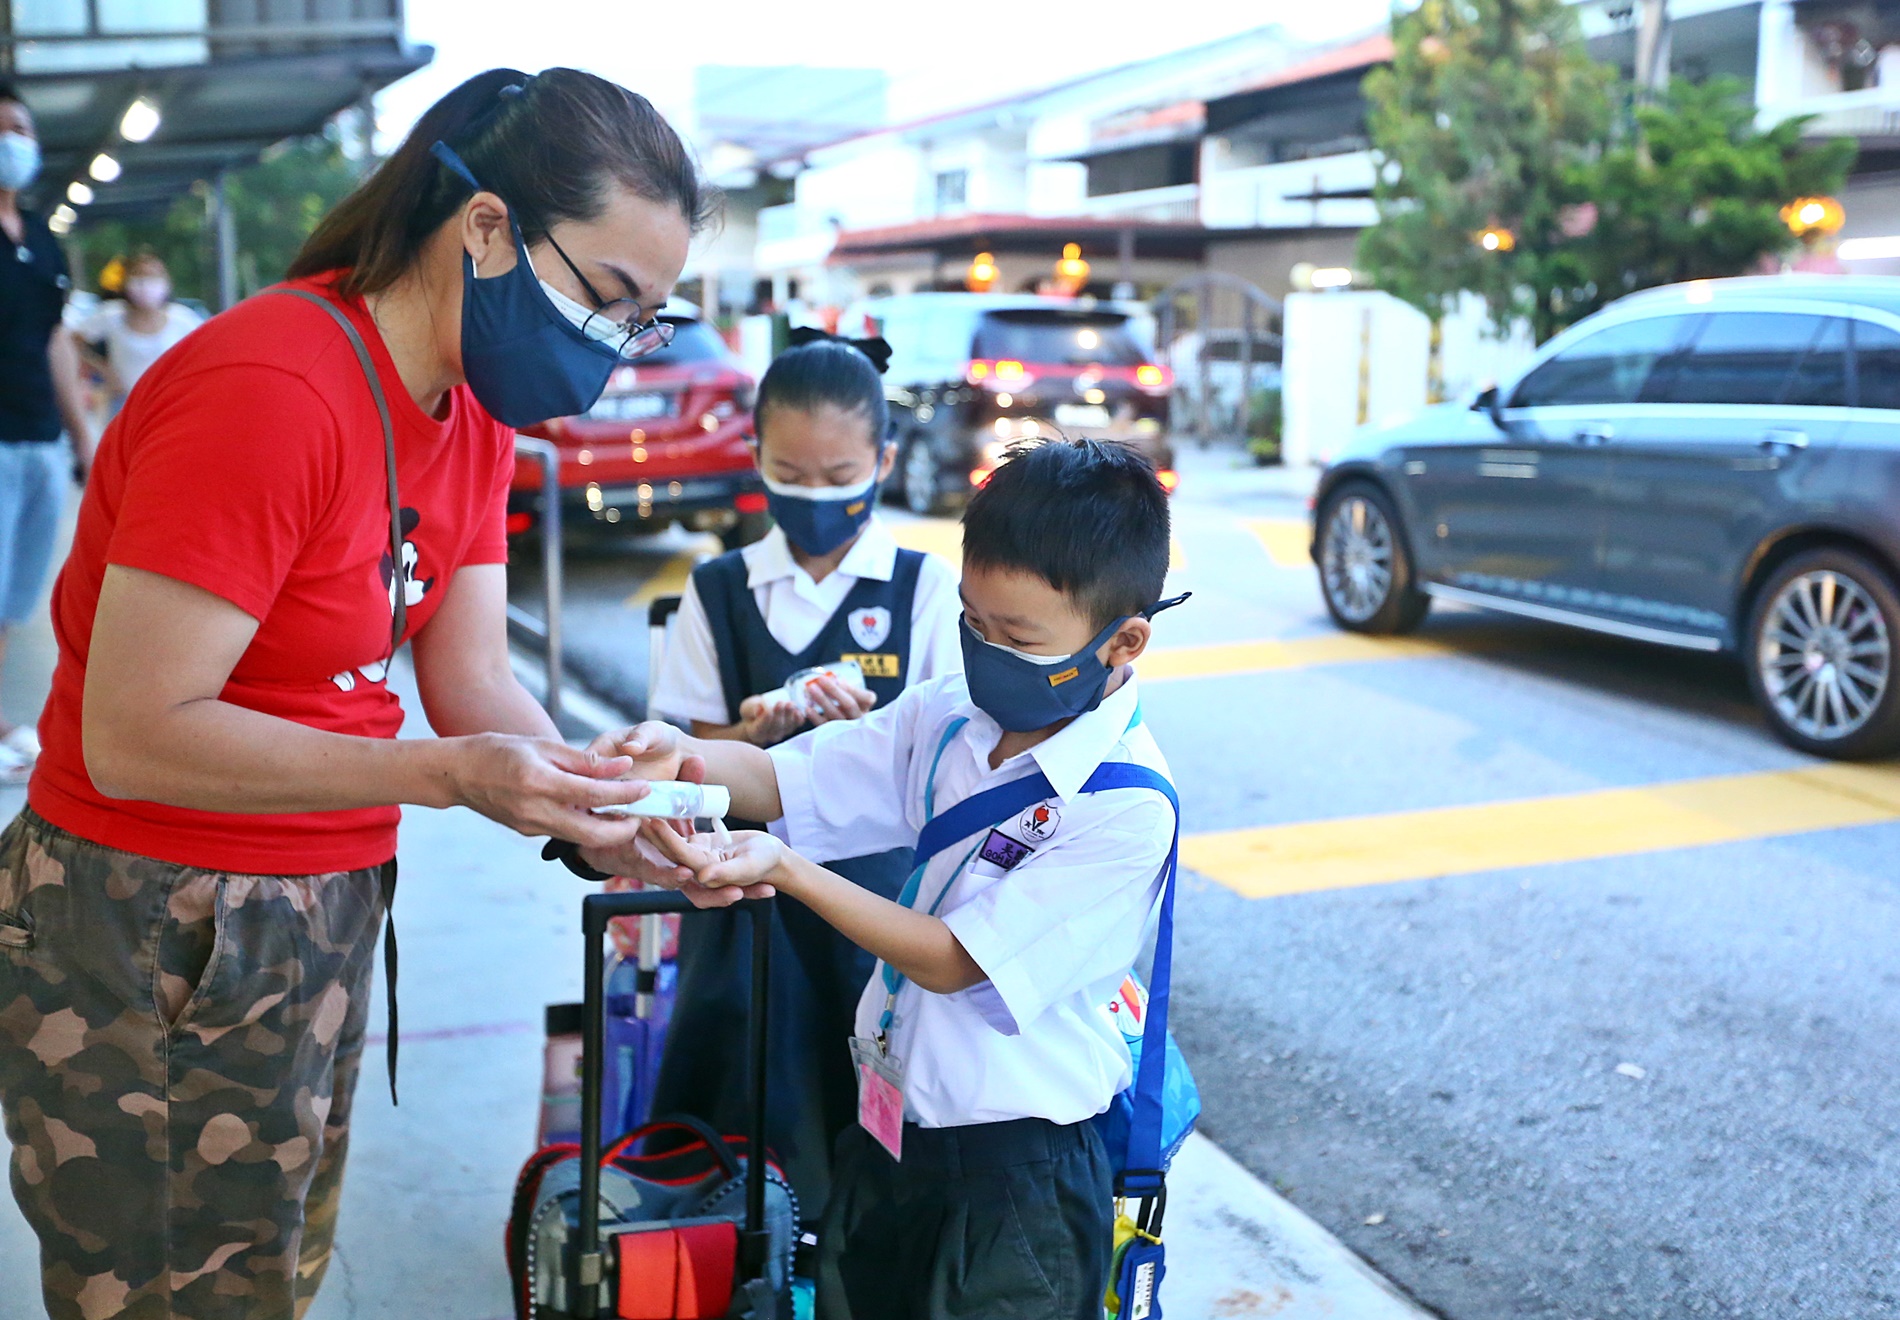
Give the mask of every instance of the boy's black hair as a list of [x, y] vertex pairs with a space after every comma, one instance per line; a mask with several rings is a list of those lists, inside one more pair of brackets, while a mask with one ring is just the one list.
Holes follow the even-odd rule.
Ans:
[[1071, 598], [1098, 628], [1145, 610], [1160, 599], [1170, 559], [1170, 502], [1148, 459], [1127, 445], [1083, 439], [1050, 441], [1017, 448], [971, 498], [963, 517], [963, 555], [968, 566], [1028, 570]]
[[27, 104], [17, 85], [11, 81], [0, 79], [0, 102], [11, 102], [23, 105]]
[[802, 328], [793, 332], [792, 346], [773, 360], [759, 383], [754, 412], [756, 429], [762, 431], [767, 411], [778, 406], [807, 412], [828, 404], [848, 413], [864, 413], [869, 423], [872, 446], [880, 448], [890, 429], [889, 409], [880, 377], [891, 351], [883, 339], [849, 340]]

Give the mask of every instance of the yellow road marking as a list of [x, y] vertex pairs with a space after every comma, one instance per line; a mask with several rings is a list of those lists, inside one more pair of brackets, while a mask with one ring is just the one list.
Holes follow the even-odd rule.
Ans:
[[1310, 569], [1313, 565], [1309, 551], [1311, 532], [1309, 524], [1303, 519], [1261, 519], [1245, 519], [1247, 527], [1261, 543], [1274, 563], [1280, 567]]
[[1145, 654], [1137, 663], [1137, 674], [1146, 682], [1309, 667], [1319, 665], [1438, 656], [1457, 653], [1466, 648], [1415, 637], [1378, 637], [1342, 632], [1295, 639], [1251, 641], [1156, 649]]
[[1182, 840], [1182, 862], [1247, 897], [1258, 898], [1765, 838], [1900, 820], [1900, 765], [1825, 764], [1797, 770], [1717, 777], [1531, 799], [1209, 833]]
[[692, 551], [682, 551], [671, 556], [653, 576], [644, 581], [640, 587], [626, 598], [624, 604], [631, 608], [641, 608], [663, 595], [675, 595], [683, 593], [693, 569], [699, 561], [699, 553]]
[[[955, 568], [961, 568], [962, 526], [956, 519], [938, 517], [934, 518], [899, 521], [893, 520], [888, 524], [895, 540], [900, 546], [937, 555], [945, 559]], [[1177, 539], [1172, 539], [1170, 547], [1170, 572], [1184, 567], [1187, 561]]]

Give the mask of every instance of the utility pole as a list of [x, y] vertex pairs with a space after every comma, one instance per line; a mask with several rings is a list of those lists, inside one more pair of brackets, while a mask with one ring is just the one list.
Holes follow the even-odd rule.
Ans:
[[1638, 100], [1642, 102], [1654, 101], [1666, 88], [1669, 80], [1669, 32], [1666, 0], [1638, 0], [1639, 10], [1634, 76], [1635, 89]]

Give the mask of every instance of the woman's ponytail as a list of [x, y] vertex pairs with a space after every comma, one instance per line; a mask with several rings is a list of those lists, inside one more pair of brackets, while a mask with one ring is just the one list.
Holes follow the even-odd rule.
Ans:
[[540, 241], [554, 224], [598, 216], [610, 182], [618, 182], [650, 201], [674, 204], [696, 232], [717, 212], [718, 194], [701, 181], [691, 156], [672, 128], [645, 98], [591, 74], [559, 67], [534, 76], [503, 67], [475, 75], [440, 99], [416, 123], [397, 150], [320, 222], [289, 269], [291, 279], [343, 269], [341, 290], [352, 297], [389, 288], [413, 266], [426, 240], [468, 199], [471, 189], [430, 154], [435, 141], [448, 142], [483, 183], [507, 203], [528, 242]]

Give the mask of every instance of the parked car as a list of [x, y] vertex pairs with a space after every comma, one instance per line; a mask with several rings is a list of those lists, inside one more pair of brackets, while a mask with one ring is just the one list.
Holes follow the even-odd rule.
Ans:
[[1827, 757], [1862, 758], [1900, 750], [1900, 684], [1893, 669], [1900, 638], [1900, 278], [1821, 276], [1701, 281], [1633, 294], [1550, 341], [1515, 381], [1354, 439], [1318, 489], [1313, 550], [1328, 611], [1344, 629], [1396, 633], [1417, 626], [1434, 599], [1457, 601], [1676, 647], [1738, 654], [1773, 729], [1794, 747]]
[[1176, 481], [1167, 425], [1172, 373], [1155, 363], [1143, 337], [1145, 311], [1062, 298], [950, 293], [924, 293], [871, 299], [849, 310], [842, 323], [853, 333], [876, 331], [889, 340], [894, 352], [885, 379], [893, 407], [900, 450], [893, 494], [915, 513], [942, 511], [987, 479], [1009, 445], [1024, 438], [1058, 435], [1122, 440], [1144, 450], [1171, 491]]
[[[662, 310], [661, 319], [675, 327], [670, 345], [615, 370], [602, 397], [586, 415], [549, 421], [526, 432], [554, 442], [560, 450], [564, 514], [585, 524], [617, 525], [632, 532], [655, 532], [675, 523], [718, 532], [729, 547], [750, 543], [769, 530], [765, 499], [750, 447], [754, 381], [694, 305], [674, 299]], [[541, 473], [536, 463], [518, 460], [507, 524], [512, 535], [532, 530], [539, 515]]]

